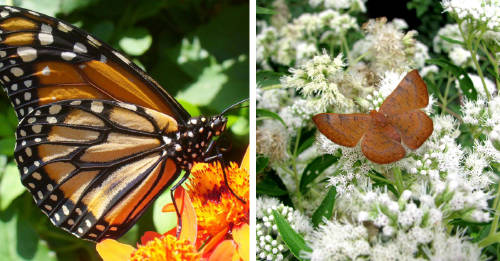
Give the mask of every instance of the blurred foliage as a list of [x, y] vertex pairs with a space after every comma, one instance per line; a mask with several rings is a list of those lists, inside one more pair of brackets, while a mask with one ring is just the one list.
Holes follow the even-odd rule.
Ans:
[[[183, 1], [150, 0], [138, 1], [98, 0], [22, 0], [0, 1], [0, 4], [14, 5], [34, 10], [58, 18], [82, 28], [130, 57], [182, 103], [192, 115], [212, 115], [221, 112], [224, 108], [249, 96], [249, 40], [249, 8], [247, 2], [238, 0], [210, 1], [189, 0]], [[32, 201], [32, 197], [22, 186], [16, 165], [12, 158], [15, 141], [14, 132], [18, 122], [4, 92], [0, 96], [0, 239], [5, 243], [0, 246], [1, 260], [99, 260], [94, 244], [77, 238], [53, 226]], [[230, 141], [230, 151], [225, 155], [227, 160], [240, 161], [248, 145], [248, 109], [235, 110], [228, 116], [230, 129], [223, 138]], [[146, 230], [159, 230], [163, 231], [176, 223], [156, 217], [153, 223], [153, 206], [120, 241], [135, 245]]]
[[432, 46], [432, 41], [436, 34], [438, 30], [446, 24], [453, 23], [451, 18], [447, 15], [443, 11], [441, 4], [434, 0], [412, 0], [407, 2], [407, 8], [411, 10], [415, 8], [416, 15], [420, 22], [420, 25], [415, 29], [419, 32], [418, 39], [428, 46]]

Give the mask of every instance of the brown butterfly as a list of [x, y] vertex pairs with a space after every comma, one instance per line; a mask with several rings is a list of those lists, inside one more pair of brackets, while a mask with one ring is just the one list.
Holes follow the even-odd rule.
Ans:
[[399, 160], [405, 156], [405, 149], [401, 143], [401, 139], [406, 146], [413, 150], [418, 149], [433, 132], [433, 121], [420, 109], [427, 107], [429, 99], [426, 84], [415, 69], [406, 75], [396, 88], [383, 103], [378, 111], [373, 110], [368, 114], [355, 113], [351, 114], [323, 113], [315, 115], [313, 119], [320, 132], [332, 141], [342, 146], [355, 147], [362, 138], [361, 145], [363, 154], [373, 162], [381, 164], [388, 164]]

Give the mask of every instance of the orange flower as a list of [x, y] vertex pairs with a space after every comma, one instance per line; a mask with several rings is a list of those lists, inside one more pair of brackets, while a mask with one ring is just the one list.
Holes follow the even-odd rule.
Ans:
[[[175, 191], [175, 200], [180, 210], [182, 223], [180, 234], [178, 239], [174, 237], [176, 230], [175, 228], [163, 235], [155, 232], [146, 232], [143, 236], [137, 250], [131, 246], [109, 239], [103, 241], [97, 244], [97, 250], [104, 261], [133, 260], [240, 260], [249, 261], [249, 152], [248, 148], [240, 168], [233, 163], [225, 169], [228, 184], [243, 202], [233, 195], [225, 183], [223, 173], [219, 163], [212, 164], [200, 163], [194, 165], [191, 171], [190, 184], [187, 185], [188, 191], [180, 187]], [[164, 212], [176, 211], [171, 203], [162, 208]]]

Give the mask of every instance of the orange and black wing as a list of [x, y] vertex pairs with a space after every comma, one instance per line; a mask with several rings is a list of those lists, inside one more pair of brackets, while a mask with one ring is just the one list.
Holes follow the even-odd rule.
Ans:
[[339, 145], [350, 147], [356, 146], [359, 141], [368, 129], [371, 123], [371, 117], [367, 114], [346, 114], [324, 113], [313, 116], [313, 120], [319, 131], [329, 139]]
[[178, 127], [176, 120], [168, 115], [136, 105], [105, 100], [84, 100], [60, 101], [37, 107], [22, 119], [17, 130], [17, 141], [14, 155], [20, 169], [22, 182], [33, 195], [37, 205], [50, 219], [56, 225], [72, 233], [78, 237], [94, 241], [118, 237], [129, 229], [159, 194], [178, 177], [180, 170], [169, 156], [168, 141], [164, 136], [176, 132]]
[[408, 73], [398, 85], [396, 89], [387, 97], [381, 106], [379, 112], [388, 115], [392, 115], [407, 112], [412, 110], [417, 109], [425, 108], [428, 104], [429, 97], [426, 85], [422, 78], [420, 76], [417, 70], [413, 70]]
[[19, 119], [40, 106], [62, 100], [77, 99], [100, 99], [120, 101], [135, 104], [167, 114], [175, 118], [178, 122], [183, 123], [187, 121], [189, 115], [176, 100], [172, 97], [160, 86], [127, 58], [101, 41], [79, 29], [60, 20], [32, 11], [16, 7], [0, 6], [0, 82], [4, 87], [14, 107]]

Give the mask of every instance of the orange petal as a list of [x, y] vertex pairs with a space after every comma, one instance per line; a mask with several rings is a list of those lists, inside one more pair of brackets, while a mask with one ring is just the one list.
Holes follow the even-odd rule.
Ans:
[[154, 231], [146, 231], [142, 237], [141, 238], [141, 244], [144, 245], [151, 240], [155, 239], [153, 238], [158, 238], [162, 236], [163, 235]]
[[208, 260], [209, 261], [222, 261], [233, 260], [233, 256], [238, 253], [236, 253], [236, 248], [234, 242], [231, 240], [223, 240], [217, 247], [210, 256]]
[[178, 207], [181, 214], [181, 218], [182, 224], [181, 231], [179, 236], [179, 240], [187, 240], [194, 244], [195, 244], [197, 236], [197, 224], [196, 213], [189, 196], [185, 191], [183, 187], [180, 187], [176, 189], [174, 196]]
[[111, 239], [106, 239], [96, 244], [96, 249], [99, 254], [104, 261], [118, 261], [129, 260], [132, 254], [135, 250], [135, 248], [129, 245], [121, 243], [115, 240]]
[[173, 204], [174, 203], [169, 203], [167, 204], [162, 208], [162, 212], [175, 212], [175, 208]]
[[202, 255], [204, 255], [209, 252], [213, 250], [213, 248], [217, 246], [220, 242], [223, 238], [224, 239], [229, 229], [229, 227], [226, 227], [226, 228], [219, 232], [206, 243], [202, 250]]
[[250, 159], [250, 147], [248, 146], [245, 154], [240, 165], [241, 170], [242, 169], [247, 169], [245, 170], [249, 171]]
[[249, 239], [249, 226], [248, 224], [244, 224], [241, 226], [233, 229], [232, 232], [233, 236], [233, 240], [235, 241], [238, 246], [238, 253], [241, 258], [245, 261], [249, 261], [249, 248], [250, 244]]

